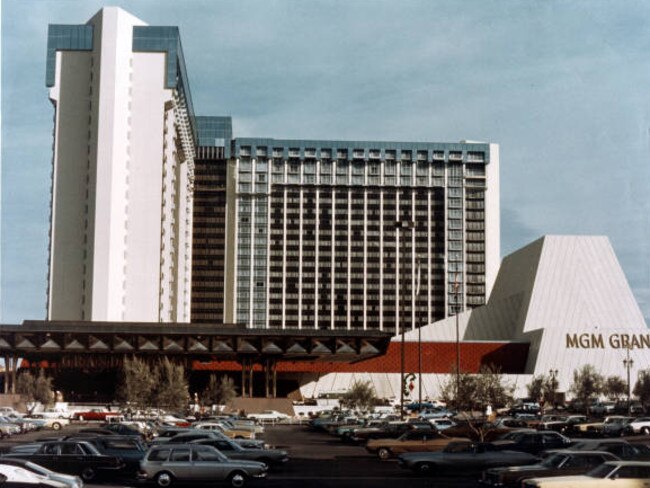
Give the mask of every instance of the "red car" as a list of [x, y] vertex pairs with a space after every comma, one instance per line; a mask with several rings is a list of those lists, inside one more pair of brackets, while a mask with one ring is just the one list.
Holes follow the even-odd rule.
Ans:
[[73, 414], [73, 420], [86, 421], [106, 421], [108, 417], [121, 415], [117, 412], [113, 412], [97, 409], [93, 409], [89, 411], [77, 412]]

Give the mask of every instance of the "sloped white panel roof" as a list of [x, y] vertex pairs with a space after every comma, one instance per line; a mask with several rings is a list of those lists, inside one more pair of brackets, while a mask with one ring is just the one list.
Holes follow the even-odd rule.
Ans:
[[[549, 370], [559, 370], [560, 390], [569, 389], [574, 370], [586, 364], [593, 364], [602, 374], [624, 376], [623, 360], [628, 352], [619, 343], [622, 335], [647, 337], [650, 332], [607, 237], [601, 236], [544, 236], [503, 259], [488, 305], [462, 313], [458, 317], [461, 340], [523, 341], [530, 344], [526, 374], [548, 374]], [[456, 316], [425, 326], [421, 332], [423, 341], [455, 341]], [[637, 370], [650, 368], [650, 349], [645, 347], [632, 349], [629, 353], [634, 362], [632, 378], [636, 378]], [[603, 342], [579, 347], [569, 345], [570, 338], [574, 341], [584, 334], [588, 335], [583, 340]], [[408, 341], [418, 341], [418, 331], [411, 331], [405, 335]], [[402, 339], [398, 335], [394, 341]]]

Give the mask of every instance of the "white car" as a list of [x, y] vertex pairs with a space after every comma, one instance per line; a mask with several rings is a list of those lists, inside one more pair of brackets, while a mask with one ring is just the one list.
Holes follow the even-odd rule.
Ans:
[[[68, 488], [83, 488], [84, 484], [82, 479], [79, 477], [60, 473], [53, 471], [27, 460], [12, 458], [0, 459], [0, 472], [6, 468], [15, 468], [22, 469], [48, 479], [62, 484]], [[15, 472], [13, 473], [17, 474], [20, 472]]]
[[34, 419], [42, 422], [41, 428], [50, 428], [54, 430], [59, 430], [65, 426], [70, 424], [70, 420], [68, 418], [58, 417], [50, 416], [52, 417], [47, 417], [42, 414], [36, 414], [26, 418], [26, 420]]
[[274, 410], [265, 410], [260, 413], [252, 413], [247, 415], [248, 418], [254, 419], [262, 421], [275, 421], [286, 420], [292, 418], [288, 415]]
[[447, 419], [431, 418], [433, 419], [428, 419], [428, 420], [433, 426], [437, 428], [438, 432], [454, 426], [457, 425], [453, 420]]
[[583, 475], [550, 477], [546, 478], [533, 478], [523, 481], [522, 488], [585, 488], [589, 487], [598, 488], [606, 487], [617, 488], [639, 488], [650, 486], [650, 462], [632, 461], [615, 461], [604, 463]]
[[3, 486], [6, 483], [13, 483], [20, 484], [20, 486], [28, 486], [32, 485], [39, 488], [47, 486], [53, 488], [69, 488], [70, 485], [60, 481], [49, 478], [43, 475], [37, 474], [29, 470], [16, 466], [0, 465], [0, 474]]
[[643, 418], [638, 418], [634, 420], [628, 424], [628, 428], [632, 430], [634, 434], [639, 434], [650, 435], [650, 417], [641, 417]]

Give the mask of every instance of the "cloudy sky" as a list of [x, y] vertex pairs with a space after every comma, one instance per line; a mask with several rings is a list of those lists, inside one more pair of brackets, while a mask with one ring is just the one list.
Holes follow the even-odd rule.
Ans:
[[[501, 144], [502, 252], [503, 256], [544, 234], [603, 234], [609, 237], [646, 318], [650, 322], [650, 12], [648, 1], [486, 1], [228, 1], [149, 1], [115, 2], [150, 24], [180, 26], [195, 108], [200, 115], [233, 115], [235, 136], [372, 140], [438, 141], [482, 140]], [[2, 186], [0, 321], [6, 324], [45, 318], [52, 131], [52, 112], [44, 82], [47, 23], [83, 24], [104, 4], [96, 1], [3, 0], [2, 5]]]

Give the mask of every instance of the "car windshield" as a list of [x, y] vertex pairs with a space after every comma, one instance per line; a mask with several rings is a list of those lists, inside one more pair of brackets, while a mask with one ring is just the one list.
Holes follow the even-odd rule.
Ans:
[[604, 479], [610, 474], [615, 467], [611, 465], [606, 464], [602, 464], [594, 469], [587, 473], [587, 476]]
[[546, 467], [549, 468], [557, 468], [561, 466], [565, 461], [567, 456], [558, 454], [554, 454], [546, 458], [541, 464]]

